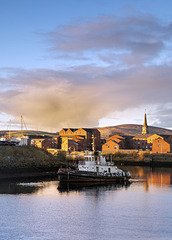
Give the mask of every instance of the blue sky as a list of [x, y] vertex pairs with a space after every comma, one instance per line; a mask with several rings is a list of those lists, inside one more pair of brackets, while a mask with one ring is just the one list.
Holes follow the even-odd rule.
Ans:
[[56, 131], [63, 127], [90, 127], [114, 125], [129, 123], [142, 124], [145, 108], [148, 115], [148, 124], [161, 127], [172, 128], [172, 99], [171, 94], [172, 80], [171, 60], [172, 44], [172, 0], [127, 0], [123, 1], [107, 0], [62, 0], [0, 0], [0, 30], [1, 34], [0, 43], [0, 129], [8, 128], [8, 120], [12, 119], [13, 128], [17, 128], [20, 116], [22, 114], [29, 128], [52, 131]]

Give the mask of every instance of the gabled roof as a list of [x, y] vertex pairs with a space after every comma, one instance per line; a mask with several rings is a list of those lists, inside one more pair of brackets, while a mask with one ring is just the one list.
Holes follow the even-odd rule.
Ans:
[[112, 140], [116, 145], [120, 146], [119, 142], [117, 142], [113, 140]]
[[114, 139], [125, 139], [125, 138], [119, 135], [115, 134], [115, 135], [109, 137], [108, 140], [116, 138]]
[[81, 128], [88, 132], [94, 132], [95, 130], [100, 131], [96, 128]]
[[78, 141], [86, 139], [85, 138], [81, 136], [77, 135], [75, 135], [71, 138], [76, 141], [77, 140]]
[[105, 143], [106, 144], [107, 144], [111, 142], [119, 146], [121, 145], [117, 142], [113, 140], [110, 140]]
[[71, 130], [73, 132], [77, 130], [78, 129], [70, 128], [62, 128], [60, 132], [64, 130], [64, 131]]
[[151, 134], [138, 134], [134, 136], [133, 139], [146, 139], [151, 136], [153, 135]]
[[78, 145], [80, 144], [73, 140], [69, 140], [67, 141], [71, 142], [76, 145]]
[[65, 128], [62, 128], [59, 132], [59, 133], [65, 131], [65, 132], [69, 129]]
[[159, 138], [163, 138], [161, 135], [157, 134], [151, 134], [153, 135], [149, 136], [149, 138], [155, 138], [153, 137]]
[[114, 141], [119, 143], [119, 142], [123, 141], [123, 139], [113, 138], [112, 139], [108, 139], [107, 142], [110, 141]]

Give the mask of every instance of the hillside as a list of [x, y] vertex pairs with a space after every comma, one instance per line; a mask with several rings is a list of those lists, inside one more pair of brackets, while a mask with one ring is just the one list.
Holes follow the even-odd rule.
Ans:
[[[101, 133], [101, 137], [103, 138], [107, 138], [111, 135], [117, 134], [124, 135], [134, 135], [138, 134], [142, 132], [142, 125], [130, 124], [122, 124], [124, 125], [120, 125], [107, 127], [98, 128], [98, 129]], [[149, 133], [152, 134], [172, 135], [172, 130], [150, 126], [149, 127]]]
[[[52, 133], [40, 131], [32, 130], [26, 130], [24, 131], [10, 131], [10, 135], [13, 137], [21, 136], [22, 135], [36, 137], [56, 137], [59, 135], [56, 133]], [[5, 131], [0, 131], [0, 137], [4, 136], [4, 135], [8, 136], [9, 135], [9, 131], [7, 131], [3, 130]]]

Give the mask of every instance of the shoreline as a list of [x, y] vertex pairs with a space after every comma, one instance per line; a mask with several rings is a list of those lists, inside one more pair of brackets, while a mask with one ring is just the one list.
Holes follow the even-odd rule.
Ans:
[[[58, 169], [51, 168], [46, 168], [44, 169], [0, 169], [0, 181], [7, 181], [16, 180], [33, 179], [33, 178], [38, 180], [51, 179], [57, 179], [58, 182], [58, 180], [57, 173]], [[118, 161], [113, 161], [115, 165], [119, 166], [131, 166], [135, 167], [138, 166], [142, 167], [159, 168], [163, 167], [168, 168], [172, 168], [172, 161], [168, 162], [149, 161], [134, 161], [116, 160]]]
[[162, 162], [153, 160], [149, 161], [133, 161], [135, 160], [131, 161], [133, 160], [128, 161], [122, 160], [116, 160], [118, 161], [113, 161], [115, 165], [119, 165], [132, 166], [140, 166], [145, 167], [143, 166], [148, 167], [155, 167], [159, 168], [164, 167], [171, 168], [172, 166], [172, 161], [164, 161]]
[[[52, 179], [50, 178], [55, 179], [57, 177], [57, 173], [55, 172], [45, 172], [43, 173], [36, 173], [32, 174], [30, 173], [26, 174], [28, 173], [13, 174], [9, 175], [11, 174], [6, 174], [0, 175], [0, 182], [7, 181], [14, 181], [12, 180], [19, 181], [31, 179], [42, 180]], [[58, 181], [58, 178], [57, 179]]]

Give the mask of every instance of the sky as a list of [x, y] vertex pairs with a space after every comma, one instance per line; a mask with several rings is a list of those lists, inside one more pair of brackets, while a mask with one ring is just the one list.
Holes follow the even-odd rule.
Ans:
[[123, 124], [143, 124], [144, 113], [147, 113], [148, 125], [172, 129], [172, 4], [172, 0], [49, 0], [0, 0], [0, 130], [8, 129], [10, 119], [12, 129], [20, 129], [20, 120], [21, 114], [28, 129], [44, 130], [52, 132], [58, 131], [63, 127], [68, 128], [113, 126]]

